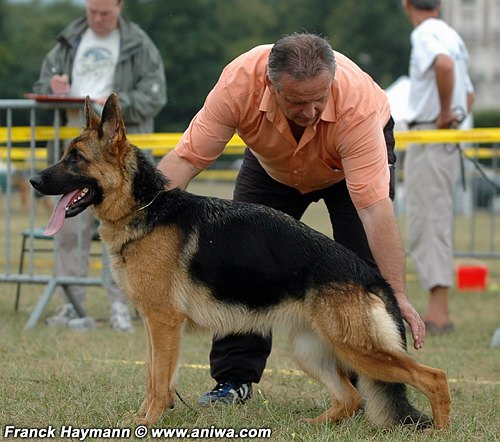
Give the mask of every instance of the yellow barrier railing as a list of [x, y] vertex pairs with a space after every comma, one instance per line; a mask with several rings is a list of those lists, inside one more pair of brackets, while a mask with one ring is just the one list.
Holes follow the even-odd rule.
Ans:
[[[404, 150], [408, 143], [430, 143], [434, 142], [453, 143], [500, 143], [500, 128], [478, 128], [465, 130], [437, 130], [415, 131], [401, 131], [395, 132], [397, 150]], [[33, 131], [31, 127], [13, 127], [9, 133], [6, 127], [0, 127], [0, 159], [6, 160], [8, 155], [6, 145], [8, 141], [17, 146], [10, 149], [10, 158], [15, 161], [31, 159], [31, 151], [25, 147], [19, 147], [19, 144], [31, 142]], [[154, 157], [161, 157], [175, 147], [183, 133], [174, 132], [168, 133], [133, 134], [128, 135], [131, 142], [140, 148], [151, 150]], [[34, 140], [38, 142], [51, 140], [55, 139], [56, 131], [52, 126], [41, 126], [34, 129]], [[227, 145], [225, 154], [242, 154], [245, 144], [238, 135], [234, 135]], [[59, 132], [60, 139], [72, 139], [82, 131], [78, 128], [60, 127]], [[491, 149], [486, 148], [473, 151], [480, 158], [491, 158]], [[35, 149], [33, 157], [37, 160], [42, 160], [46, 158], [46, 149]]]
[[470, 143], [500, 143], [500, 128], [474, 128], [476, 129], [460, 130], [453, 130], [455, 129], [443, 130], [399, 131], [395, 133], [396, 143], [398, 145], [412, 143]]
[[[154, 157], [158, 157], [162, 156], [175, 147], [183, 133], [168, 133], [132, 134], [128, 135], [129, 140], [135, 145], [140, 148], [151, 150]], [[32, 129], [29, 127], [12, 127], [10, 134], [10, 138], [6, 127], [0, 127], [0, 159], [7, 159], [7, 150], [5, 146], [9, 139], [12, 144], [30, 143], [32, 137]], [[43, 126], [36, 128], [34, 132], [34, 141], [41, 142], [55, 139], [56, 133], [53, 127]], [[225, 153], [232, 154], [242, 154], [245, 145], [239, 136], [234, 135], [227, 145]], [[10, 153], [12, 160], [26, 160], [30, 158], [30, 151], [26, 147], [15, 147], [11, 148]], [[61, 127], [59, 131], [59, 139], [70, 139], [76, 137], [82, 131], [76, 128]], [[35, 159], [42, 159], [46, 158], [46, 153], [45, 149], [35, 149]]]

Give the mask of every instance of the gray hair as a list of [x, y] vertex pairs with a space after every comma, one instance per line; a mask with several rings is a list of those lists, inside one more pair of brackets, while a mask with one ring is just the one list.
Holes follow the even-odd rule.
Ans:
[[441, 3], [441, 0], [409, 0], [409, 1], [416, 9], [429, 10], [433, 10], [439, 8]]
[[268, 61], [268, 75], [273, 85], [279, 90], [280, 86], [280, 79], [282, 74], [287, 74], [297, 81], [314, 78], [325, 72], [329, 72], [334, 77], [336, 69], [336, 62], [333, 50], [327, 40], [317, 35], [304, 33], [296, 33], [282, 37], [275, 43], [270, 53]]

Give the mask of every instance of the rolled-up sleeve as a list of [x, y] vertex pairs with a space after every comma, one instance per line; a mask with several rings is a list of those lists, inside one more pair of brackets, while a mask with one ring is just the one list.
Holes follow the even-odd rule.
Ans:
[[214, 88], [209, 94], [202, 108], [193, 119], [176, 147], [177, 154], [188, 161], [197, 169], [205, 169], [217, 159], [223, 151], [227, 143], [234, 135], [238, 122], [238, 116], [239, 112], [236, 105], [233, 100], [227, 87], [223, 75]]
[[337, 149], [341, 155], [347, 186], [353, 202], [357, 209], [363, 209], [389, 196], [389, 185], [390, 175], [387, 156], [387, 149], [383, 133], [383, 128], [377, 111], [364, 118], [354, 125], [348, 124], [343, 126], [350, 128], [339, 135], [339, 143]]

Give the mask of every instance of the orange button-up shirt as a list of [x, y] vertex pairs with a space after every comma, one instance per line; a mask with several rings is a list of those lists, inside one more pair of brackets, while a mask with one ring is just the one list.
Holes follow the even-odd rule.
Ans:
[[390, 108], [384, 91], [365, 73], [355, 64], [342, 54], [335, 52], [337, 68], [325, 110], [316, 124], [307, 127], [298, 144], [292, 134], [287, 119], [279, 107], [274, 95], [266, 86], [267, 64], [272, 45], [262, 45], [239, 56], [224, 69], [217, 83], [208, 96], [203, 107], [193, 119], [176, 148], [177, 154], [199, 169], [204, 169], [217, 159], [236, 131], [271, 177], [304, 193], [328, 187], [345, 179], [355, 207], [359, 209], [366, 207], [388, 196], [389, 186], [389, 173], [386, 144], [382, 130], [390, 118]]

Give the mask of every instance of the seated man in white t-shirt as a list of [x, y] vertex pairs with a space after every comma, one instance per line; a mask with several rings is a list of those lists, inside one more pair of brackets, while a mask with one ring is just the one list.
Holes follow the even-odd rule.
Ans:
[[[124, 0], [87, 0], [85, 17], [78, 18], [65, 28], [57, 38], [58, 42], [44, 59], [39, 80], [34, 85], [34, 92], [61, 94], [81, 97], [90, 96], [99, 112], [111, 91], [118, 94], [128, 133], [153, 132], [153, 119], [166, 102], [166, 85], [162, 58], [155, 45], [142, 29], [121, 17]], [[55, 275], [86, 277], [88, 271], [88, 258], [92, 234], [95, 230], [95, 222], [90, 210], [75, 218], [68, 219], [62, 230], [56, 237]], [[80, 321], [72, 303], [68, 302], [68, 291], [80, 304], [85, 301], [86, 291], [84, 286], [69, 285], [58, 288], [65, 303], [56, 315], [47, 320], [48, 324], [78, 326]], [[125, 296], [113, 283], [107, 290], [111, 303], [111, 325], [118, 330], [132, 330], [131, 323]], [[68, 110], [65, 114], [67, 125], [82, 127], [79, 110]]]

